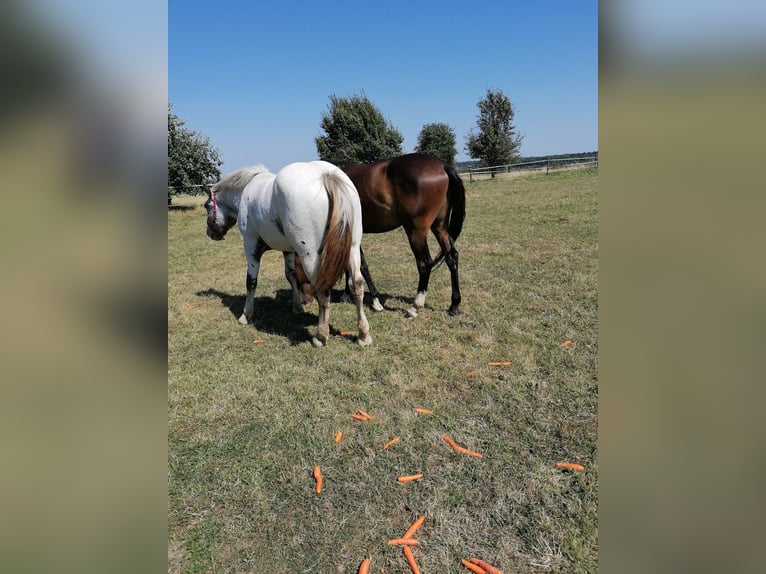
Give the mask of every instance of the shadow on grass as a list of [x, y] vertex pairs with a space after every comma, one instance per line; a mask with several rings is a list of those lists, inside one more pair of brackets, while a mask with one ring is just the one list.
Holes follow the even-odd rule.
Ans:
[[[254, 327], [259, 331], [287, 338], [292, 345], [297, 345], [311, 340], [313, 332], [309, 332], [312, 326], [316, 327], [318, 319], [316, 315], [304, 312], [299, 314], [292, 313], [292, 306], [291, 291], [284, 289], [278, 290], [274, 298], [264, 296], [255, 298]], [[235, 319], [239, 318], [243, 312], [245, 301], [245, 294], [234, 295], [211, 288], [195, 294], [200, 297], [218, 297], [223, 306], [229, 309]]]

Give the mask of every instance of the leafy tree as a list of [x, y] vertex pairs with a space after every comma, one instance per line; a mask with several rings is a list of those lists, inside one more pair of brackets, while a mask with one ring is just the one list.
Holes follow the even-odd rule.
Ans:
[[220, 171], [219, 167], [222, 163], [219, 152], [216, 148], [211, 145], [207, 136], [184, 127], [185, 122], [171, 112], [172, 104], [168, 104], [168, 204], [170, 204], [172, 193], [202, 193], [202, 187], [192, 187], [215, 182], [220, 179]]
[[397, 129], [387, 122], [374, 104], [363, 93], [349, 98], [341, 98], [334, 95], [330, 95], [330, 104], [328, 112], [323, 114], [320, 125], [325, 134], [316, 137], [315, 141], [320, 159], [339, 165], [349, 163], [368, 163], [402, 154], [403, 136]]
[[418, 137], [418, 141], [415, 151], [421, 153], [431, 155], [439, 158], [449, 165], [454, 165], [457, 152], [456, 147], [456, 139], [453, 129], [444, 123], [432, 123], [423, 126]]
[[519, 158], [519, 152], [522, 136], [518, 135], [513, 124], [514, 112], [511, 101], [500, 90], [496, 91], [488, 89], [486, 97], [477, 103], [480, 113], [477, 120], [478, 133], [471, 132], [466, 139], [465, 151], [474, 159], [479, 159], [487, 166], [503, 165], [517, 162]]

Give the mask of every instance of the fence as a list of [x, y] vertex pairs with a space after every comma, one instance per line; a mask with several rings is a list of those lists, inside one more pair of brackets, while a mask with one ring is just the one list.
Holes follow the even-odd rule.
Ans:
[[551, 171], [589, 167], [598, 168], [598, 155], [594, 156], [589, 156], [558, 158], [549, 158], [526, 162], [505, 165], [473, 168], [460, 172], [461, 178], [468, 174], [469, 182], [482, 179], [493, 178], [500, 174], [509, 174], [523, 172], [544, 172], [547, 174]]

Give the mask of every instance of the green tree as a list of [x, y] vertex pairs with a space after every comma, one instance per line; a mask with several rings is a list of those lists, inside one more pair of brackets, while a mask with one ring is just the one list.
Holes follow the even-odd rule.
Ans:
[[197, 186], [212, 183], [220, 179], [220, 171], [219, 167], [222, 163], [219, 152], [210, 142], [207, 136], [184, 127], [185, 122], [172, 113], [172, 104], [168, 104], [168, 204], [170, 204], [172, 193], [202, 193], [202, 188]]
[[518, 135], [513, 124], [514, 112], [511, 101], [499, 90], [495, 91], [488, 89], [485, 98], [477, 103], [480, 113], [477, 119], [478, 133], [471, 132], [466, 139], [465, 150], [471, 158], [481, 160], [485, 166], [505, 165], [517, 162], [520, 156], [519, 152], [522, 136]]
[[454, 165], [457, 152], [455, 134], [452, 128], [444, 123], [432, 123], [423, 126], [418, 137], [418, 142], [415, 151], [421, 153], [431, 155], [439, 158], [448, 165]]
[[322, 115], [320, 126], [325, 133], [314, 138], [320, 159], [339, 165], [349, 163], [368, 163], [402, 154], [403, 136], [397, 129], [387, 122], [375, 105], [363, 93], [349, 98], [341, 98], [334, 95], [330, 95], [330, 105], [328, 111]]

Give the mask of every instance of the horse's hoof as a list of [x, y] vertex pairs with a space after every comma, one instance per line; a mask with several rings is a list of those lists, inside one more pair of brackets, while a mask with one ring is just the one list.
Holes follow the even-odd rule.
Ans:
[[365, 347], [371, 345], [373, 341], [369, 333], [365, 339], [358, 338], [357, 341], [360, 346]]
[[415, 308], [409, 308], [404, 314], [406, 318], [414, 318], [418, 317], [418, 314]]
[[249, 322], [246, 316], [244, 314], [239, 317], [238, 322], [242, 325], [248, 325]]
[[372, 303], [372, 309], [377, 312], [380, 312], [384, 310], [383, 306], [377, 298], [375, 298]]
[[293, 314], [300, 314], [304, 313], [304, 309], [303, 305], [294, 305], [292, 310]]
[[322, 341], [316, 337], [312, 337], [312, 344], [316, 347], [321, 347], [325, 346], [325, 342]]
[[448, 314], [451, 316], [457, 316], [461, 313], [458, 307], [450, 307], [448, 311]]

